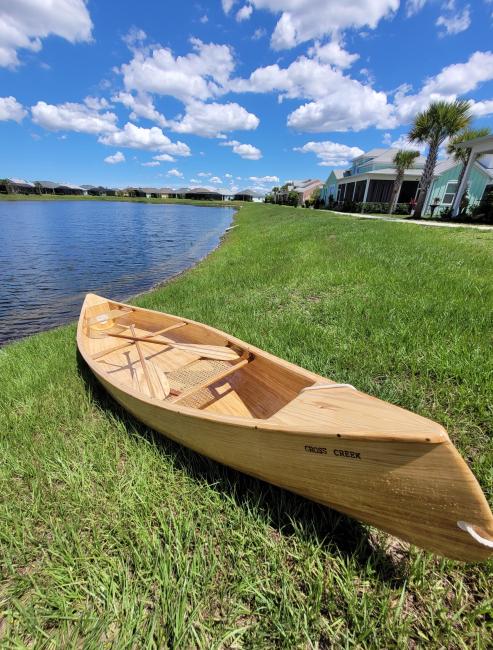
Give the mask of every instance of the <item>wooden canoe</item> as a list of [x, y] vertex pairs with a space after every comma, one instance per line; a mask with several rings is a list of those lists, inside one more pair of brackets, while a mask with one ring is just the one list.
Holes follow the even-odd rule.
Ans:
[[449, 558], [467, 561], [485, 561], [493, 552], [493, 515], [476, 479], [440, 424], [291, 364], [212, 327], [164, 313], [132, 307], [89, 293], [82, 307], [77, 334], [78, 349], [91, 370], [112, 397], [140, 421], [180, 443], [219, 462], [326, 505], [426, 549]]

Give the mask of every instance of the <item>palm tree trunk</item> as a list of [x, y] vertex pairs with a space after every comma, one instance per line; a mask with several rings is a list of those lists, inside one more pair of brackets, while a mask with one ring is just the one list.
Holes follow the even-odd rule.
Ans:
[[420, 180], [416, 207], [414, 215], [415, 220], [421, 218], [424, 205], [428, 191], [433, 180], [433, 176], [437, 160], [438, 152], [438, 144], [431, 144], [430, 148], [425, 166]]
[[404, 170], [398, 170], [396, 178], [393, 185], [390, 203], [389, 206], [389, 214], [393, 213], [395, 209], [401, 189], [404, 175]]
[[[467, 156], [464, 160], [461, 169], [457, 183], [457, 191], [461, 186], [461, 185], [465, 172], [466, 168], [469, 163], [470, 157], [472, 153], [472, 149], [467, 149]], [[462, 195], [458, 197], [458, 203], [459, 207], [458, 216], [460, 213], [460, 206], [462, 201], [462, 197], [467, 188], [463, 188]]]

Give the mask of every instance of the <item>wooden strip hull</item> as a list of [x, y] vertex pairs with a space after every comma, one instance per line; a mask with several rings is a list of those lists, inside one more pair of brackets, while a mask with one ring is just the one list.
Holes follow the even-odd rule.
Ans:
[[188, 408], [180, 409], [145, 397], [114, 382], [93, 362], [85, 349], [81, 326], [79, 322], [79, 349], [99, 381], [118, 403], [143, 423], [183, 445], [214, 460], [340, 511], [426, 549], [453, 559], [472, 561], [486, 560], [493, 551], [472, 539], [469, 534], [458, 528], [457, 522], [463, 520], [471, 523], [487, 537], [493, 540], [493, 517], [487, 502], [474, 476], [448, 438], [441, 442], [385, 439], [330, 435], [325, 436], [301, 429], [296, 431], [257, 419], [254, 424], [248, 420], [208, 416]]

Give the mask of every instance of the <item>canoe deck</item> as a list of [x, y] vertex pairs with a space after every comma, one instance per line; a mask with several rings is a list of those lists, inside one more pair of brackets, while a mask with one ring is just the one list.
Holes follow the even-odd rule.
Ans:
[[164, 313], [132, 307], [88, 293], [82, 309], [77, 334], [78, 349], [103, 387], [129, 412], [150, 427], [180, 443], [219, 462], [329, 506], [408, 541], [447, 557], [469, 561], [486, 560], [493, 552], [493, 515], [478, 482], [440, 424], [292, 364], [211, 327]]

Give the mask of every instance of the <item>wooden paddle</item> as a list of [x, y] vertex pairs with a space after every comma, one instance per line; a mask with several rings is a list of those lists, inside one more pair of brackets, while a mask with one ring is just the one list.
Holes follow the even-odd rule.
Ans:
[[140, 342], [164, 345], [192, 353], [203, 358], [226, 361], [239, 359], [239, 355], [233, 349], [223, 346], [179, 343], [164, 337], [160, 339], [145, 337], [132, 336], [119, 333], [111, 333], [108, 331], [98, 331], [94, 337], [94, 328], [90, 329], [93, 338], [99, 338], [110, 337], [119, 338], [135, 342]]

